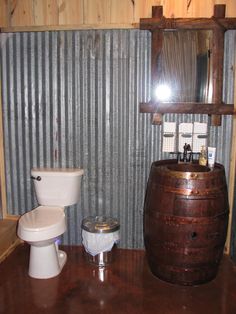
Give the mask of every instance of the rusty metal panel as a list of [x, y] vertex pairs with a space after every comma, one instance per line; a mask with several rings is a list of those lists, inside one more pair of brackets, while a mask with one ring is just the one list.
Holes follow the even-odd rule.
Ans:
[[[150, 96], [150, 84], [151, 36], [149, 32], [137, 30], [93, 30], [89, 31], [69, 31], [1, 34], [1, 63], [5, 153], [6, 163], [7, 198], [9, 214], [18, 215], [28, 211], [37, 205], [30, 176], [30, 168], [35, 167], [81, 167], [86, 171], [82, 180], [81, 199], [79, 203], [66, 209], [68, 229], [63, 236], [63, 244], [81, 244], [81, 222], [84, 217], [91, 215], [108, 215], [119, 218], [121, 226], [121, 247], [134, 248], [143, 247], [142, 223], [143, 219], [143, 205], [147, 180], [152, 161], [168, 157], [161, 151], [162, 141], [162, 126], [152, 126], [150, 115], [139, 113], [139, 102], [148, 100]], [[228, 170], [230, 146], [224, 139], [231, 135], [231, 117], [223, 117], [222, 127], [216, 128], [210, 127], [210, 144], [217, 146], [219, 161], [225, 164]], [[208, 116], [196, 115], [178, 115], [170, 114], [164, 116], [164, 120], [181, 122], [192, 121], [208, 121]], [[232, 85], [232, 77], [227, 85]]]

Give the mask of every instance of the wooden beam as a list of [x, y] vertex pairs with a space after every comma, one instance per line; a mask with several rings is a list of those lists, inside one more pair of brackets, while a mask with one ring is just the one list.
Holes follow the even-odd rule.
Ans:
[[162, 17], [164, 18], [140, 18], [140, 29], [144, 29], [152, 31], [153, 30], [158, 29], [162, 30], [169, 29], [193, 30], [197, 30], [201, 29], [202, 30], [217, 29], [221, 28], [226, 30], [227, 29], [236, 29], [236, 18], [199, 18], [168, 18]]
[[1, 77], [0, 79], [0, 188], [1, 192], [0, 195], [1, 199], [0, 206], [0, 210], [3, 218], [5, 218], [7, 214], [7, 207], [6, 188], [5, 169], [5, 161], [4, 150], [4, 146], [3, 137], [4, 139], [3, 130], [3, 119], [2, 110], [3, 112], [2, 106], [2, 102], [1, 83]]
[[[152, 72], [152, 78], [156, 78], [158, 76], [154, 73], [157, 71], [156, 66], [157, 60], [162, 48], [163, 33], [158, 30], [152, 32], [152, 64], [151, 68]], [[163, 16], [163, 7], [161, 6], [156, 6], [152, 7], [152, 17], [155, 18], [162, 18]], [[162, 124], [162, 114], [158, 113], [154, 113], [153, 115], [152, 113], [152, 124], [154, 125], [158, 125]], [[155, 87], [156, 83], [155, 80], [152, 80], [152, 92]]]
[[236, 110], [232, 104], [216, 104], [194, 103], [178, 103], [168, 102], [158, 103], [150, 102], [148, 103], [140, 103], [140, 113], [163, 113], [161, 114], [168, 113], [188, 113], [203, 114], [234, 115], [236, 114]]
[[75, 30], [79, 30], [100, 29], [139, 29], [139, 25], [138, 23], [134, 23], [120, 24], [110, 23], [112, 24], [86, 24], [66, 25], [58, 25], [38, 26], [30, 26], [4, 27], [0, 29], [0, 32], [4, 33], [21, 32], [41, 32], [46, 31]]
[[[230, 211], [229, 214], [229, 219], [227, 236], [225, 248], [226, 253], [229, 254], [230, 252], [230, 248], [232, 229], [232, 219], [233, 209], [234, 203], [233, 205], [234, 199], [235, 186], [236, 166], [236, 116], [234, 116], [233, 119], [233, 126], [232, 135], [231, 148], [230, 161], [229, 182], [228, 190], [229, 204]], [[234, 68], [234, 107], [236, 111], [236, 69], [235, 71], [236, 63], [236, 57], [235, 55]]]
[[152, 6], [152, 18], [156, 18], [159, 19], [163, 18], [163, 6]]
[[[221, 28], [217, 30], [213, 30], [213, 36], [212, 40], [213, 44], [213, 48], [212, 48], [214, 52], [212, 55], [212, 67], [213, 71], [212, 80], [213, 89], [212, 102], [216, 103], [220, 103], [222, 101], [223, 87], [223, 73], [224, 51], [224, 37], [225, 29]], [[224, 18], [225, 16], [226, 6], [224, 5], [215, 5], [214, 8], [214, 18], [218, 19], [219, 18]], [[219, 115], [212, 115], [211, 118], [211, 125], [214, 126], [220, 126], [221, 124], [221, 116]]]

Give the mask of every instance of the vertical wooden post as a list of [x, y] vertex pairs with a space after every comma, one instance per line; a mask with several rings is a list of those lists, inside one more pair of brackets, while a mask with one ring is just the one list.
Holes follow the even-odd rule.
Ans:
[[[234, 199], [235, 184], [236, 168], [236, 115], [233, 115], [233, 122], [232, 139], [231, 146], [230, 161], [229, 182], [228, 194], [229, 200], [229, 209], [230, 207], [229, 218], [228, 229], [226, 243], [225, 247], [225, 251], [228, 255], [230, 252], [231, 237], [232, 229], [232, 218], [233, 212], [232, 214], [234, 203], [233, 205]], [[234, 66], [234, 108], [236, 111], [236, 57], [235, 55]]]
[[[214, 50], [212, 66], [213, 68], [213, 93], [212, 102], [220, 104], [222, 102], [223, 82], [223, 71], [224, 49], [224, 29], [218, 28], [219, 29], [214, 29], [213, 32], [213, 50]], [[224, 5], [215, 5], [214, 8], [214, 13], [213, 17], [216, 18], [224, 18], [225, 16], [225, 12], [226, 6]], [[212, 115], [211, 118], [211, 125], [214, 126], [220, 126], [221, 124], [221, 115]]]
[[[152, 31], [152, 56], [151, 65], [152, 85], [152, 93], [155, 86], [155, 82], [154, 77], [156, 78], [158, 76], [153, 74], [157, 71], [157, 68], [156, 61], [161, 49], [162, 45], [162, 37], [163, 39], [162, 31], [158, 30], [154, 30], [156, 31]], [[162, 18], [163, 16], [163, 7], [161, 6], [153, 6], [152, 9], [152, 18]], [[156, 125], [160, 125], [162, 122], [162, 114], [157, 113], [153, 113], [155, 114], [152, 114], [152, 124]]]
[[0, 191], [1, 189], [0, 195], [1, 199], [0, 206], [0, 210], [3, 218], [6, 218], [7, 216], [7, 210], [6, 191], [5, 172], [5, 163], [4, 152], [3, 133], [3, 125], [2, 106], [2, 102], [1, 83], [1, 77], [0, 80]]

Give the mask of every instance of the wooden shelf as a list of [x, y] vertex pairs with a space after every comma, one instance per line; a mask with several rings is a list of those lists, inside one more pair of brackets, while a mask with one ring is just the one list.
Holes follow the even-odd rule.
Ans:
[[145, 103], [140, 103], [140, 113], [158, 113], [162, 114], [167, 113], [184, 113], [201, 114], [205, 114], [228, 115], [235, 115], [236, 113], [235, 109], [233, 104], [223, 104], [225, 103], [220, 104], [186, 103], [174, 103], [170, 102], [160, 103], [156, 103], [149, 101], [151, 102]]

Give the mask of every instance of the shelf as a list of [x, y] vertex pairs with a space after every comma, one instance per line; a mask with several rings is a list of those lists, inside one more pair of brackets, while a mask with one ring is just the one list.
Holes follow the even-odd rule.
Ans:
[[154, 102], [151, 101], [147, 103], [142, 102], [141, 104], [140, 102], [140, 113], [158, 113], [162, 114], [167, 113], [175, 113], [204, 114], [227, 115], [235, 115], [236, 113], [235, 109], [233, 104], [226, 104], [222, 103], [218, 104], [188, 103], [180, 103], [166, 102], [162, 103]]

